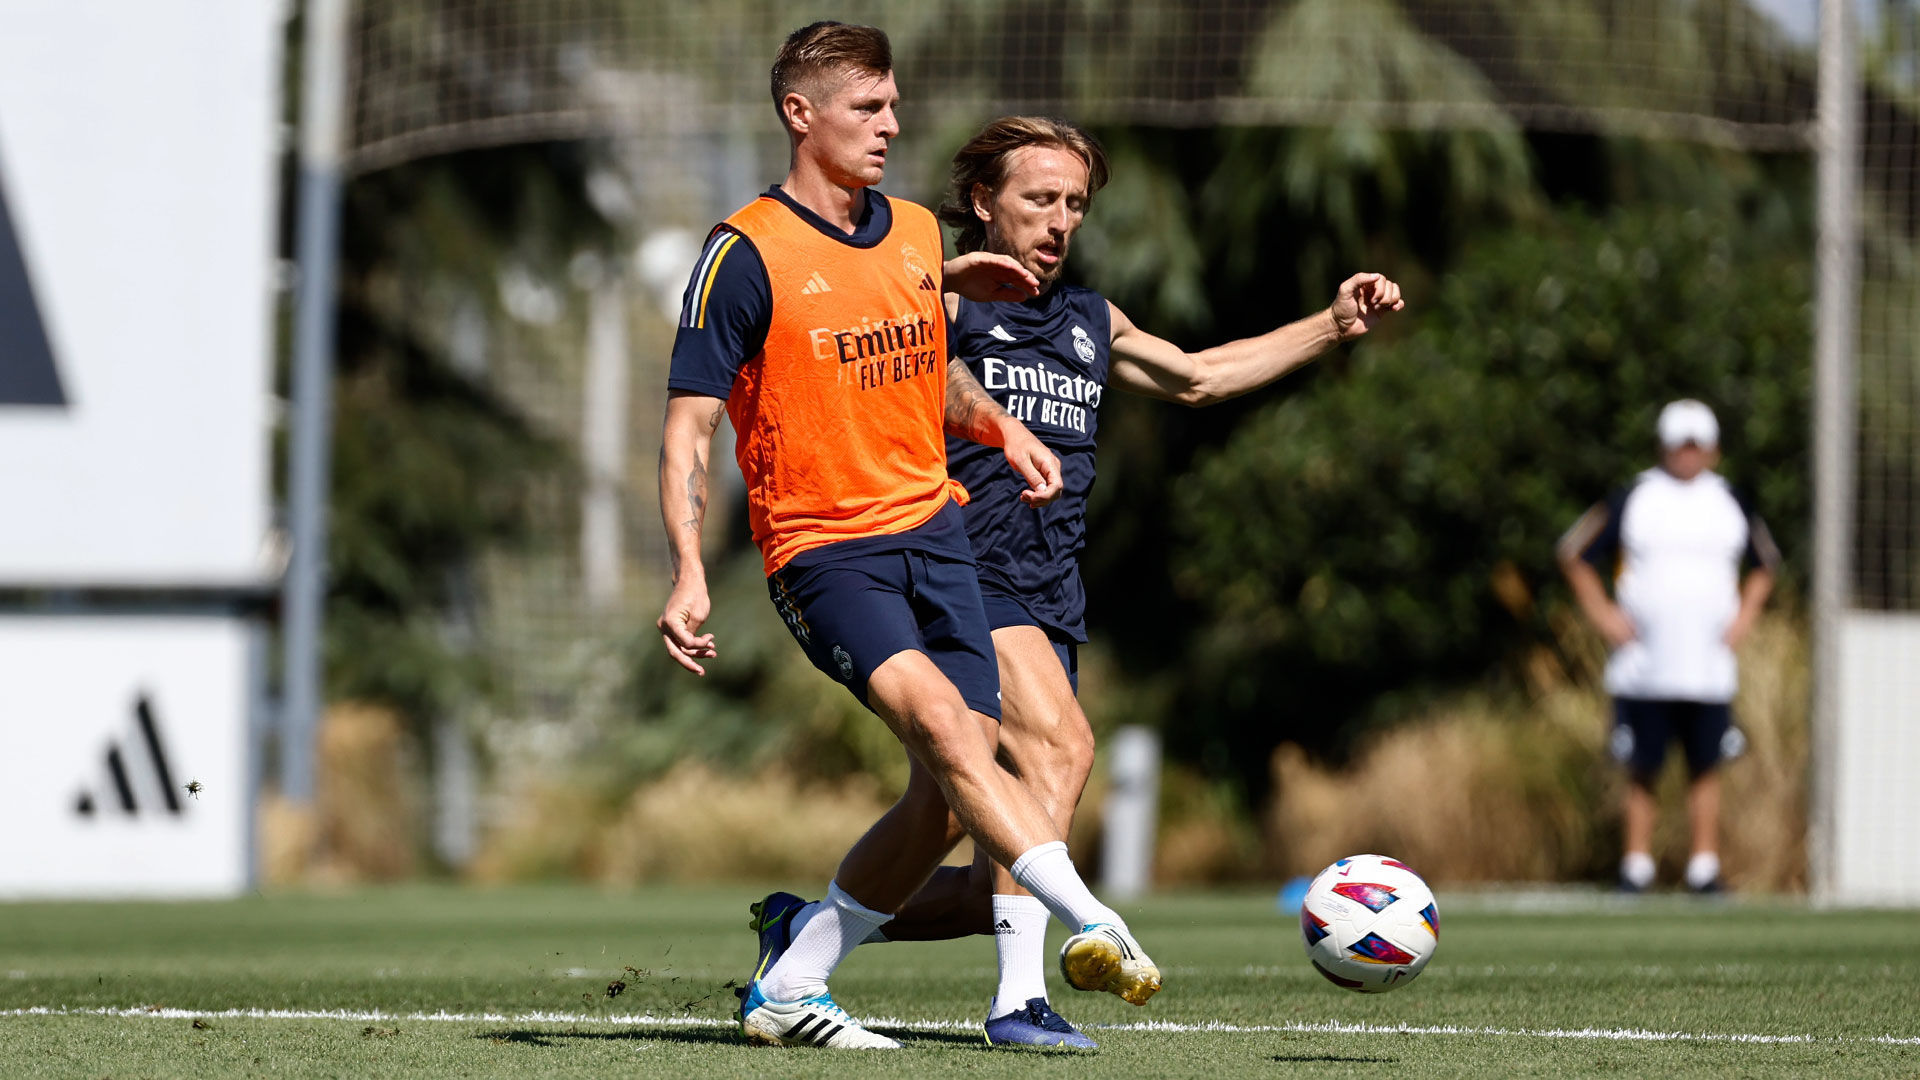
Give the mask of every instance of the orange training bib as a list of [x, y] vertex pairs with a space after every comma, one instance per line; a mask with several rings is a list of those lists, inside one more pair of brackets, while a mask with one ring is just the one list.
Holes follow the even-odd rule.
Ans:
[[774, 198], [764, 196], [733, 214], [724, 224], [752, 241], [767, 270], [774, 306], [763, 351], [741, 366], [726, 405], [737, 434], [736, 457], [747, 483], [749, 522], [769, 575], [800, 553], [846, 539], [904, 532], [927, 522], [950, 498], [965, 503], [965, 489], [947, 476], [944, 425], [947, 372], [947, 334], [939, 282], [943, 243], [934, 216], [919, 205], [891, 199], [892, 224], [884, 239], [865, 249], [829, 238]]

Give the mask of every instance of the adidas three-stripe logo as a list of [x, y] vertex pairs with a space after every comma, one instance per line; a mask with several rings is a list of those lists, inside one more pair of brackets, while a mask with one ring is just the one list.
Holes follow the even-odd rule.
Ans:
[[844, 1028], [844, 1024], [835, 1022], [828, 1016], [816, 1014], [802, 1019], [782, 1034], [784, 1039], [810, 1042], [817, 1046], [823, 1046]]
[[[123, 754], [119, 740], [109, 742], [105, 758], [107, 785], [120, 811], [131, 818], [140, 814], [140, 796], [158, 794], [159, 808], [172, 815], [181, 815], [185, 810], [175, 790], [172, 770], [162, 742], [156, 715], [148, 698], [143, 694], [137, 701], [133, 710], [139, 745], [145, 749], [144, 755]], [[90, 819], [102, 814], [103, 809], [97, 801], [92, 788], [80, 791], [74, 806], [76, 814]], [[145, 770], [136, 771], [134, 765], [145, 764]]]
[[832, 291], [831, 287], [820, 273], [814, 271], [800, 291], [804, 295], [817, 294]]
[[1125, 959], [1130, 960], [1135, 958], [1133, 950], [1126, 938], [1110, 925], [1101, 925], [1095, 931], [1113, 942]]

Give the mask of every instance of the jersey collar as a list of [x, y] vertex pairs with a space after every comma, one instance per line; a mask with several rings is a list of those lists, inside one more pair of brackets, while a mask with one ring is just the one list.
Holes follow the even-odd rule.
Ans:
[[872, 248], [887, 237], [891, 225], [891, 210], [887, 199], [875, 188], [863, 188], [864, 204], [851, 235], [844, 233], [810, 209], [795, 200], [776, 184], [767, 189], [765, 196], [780, 202], [807, 223], [826, 236], [848, 246], [856, 248]]

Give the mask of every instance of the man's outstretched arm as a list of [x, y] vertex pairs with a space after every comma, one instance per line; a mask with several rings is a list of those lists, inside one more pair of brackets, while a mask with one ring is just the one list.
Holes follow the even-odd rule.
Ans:
[[1258, 336], [1191, 353], [1136, 327], [1117, 307], [1109, 306], [1112, 323], [1111, 381], [1123, 390], [1194, 406], [1213, 404], [1262, 387], [1340, 344], [1366, 334], [1384, 315], [1405, 307], [1397, 284], [1377, 273], [1356, 274], [1342, 283], [1332, 304], [1326, 309]]
[[986, 445], [1002, 448], [1009, 464], [1027, 483], [1027, 490], [1021, 493], [1022, 501], [1031, 506], [1045, 505], [1058, 497], [1063, 488], [1058, 458], [1023, 424], [1014, 418], [982, 387], [962, 360], [953, 357], [949, 362], [945, 417], [945, 429], [948, 434]]
[[718, 398], [678, 390], [670, 391], [664, 424], [659, 473], [659, 496], [674, 584], [657, 625], [669, 654], [681, 665], [696, 674], [705, 675], [699, 660], [717, 657], [712, 634], [698, 633], [712, 611], [700, 549], [708, 492], [707, 464], [713, 435], [726, 408]]

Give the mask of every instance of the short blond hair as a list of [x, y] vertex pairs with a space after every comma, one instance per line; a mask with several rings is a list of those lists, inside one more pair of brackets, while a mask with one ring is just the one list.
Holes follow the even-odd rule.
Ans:
[[827, 77], [843, 72], [856, 72], [882, 78], [893, 69], [890, 41], [884, 31], [876, 27], [823, 20], [797, 29], [789, 35], [776, 57], [770, 73], [772, 99], [783, 127], [788, 123], [782, 104], [787, 94], [797, 92], [810, 97], [819, 93], [820, 87]]

